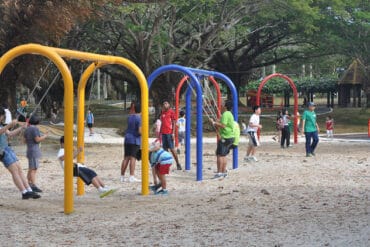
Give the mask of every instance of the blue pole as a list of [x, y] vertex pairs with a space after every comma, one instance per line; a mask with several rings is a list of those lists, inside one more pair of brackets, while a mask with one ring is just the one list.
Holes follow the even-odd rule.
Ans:
[[[218, 72], [199, 69], [189, 68], [192, 72], [198, 76], [201, 75], [205, 75], [212, 76], [221, 80], [224, 81], [229, 88], [232, 95], [233, 104], [233, 108], [232, 111], [234, 116], [234, 120], [238, 123], [238, 96], [237, 91], [234, 84], [233, 83], [230, 78], [223, 74]], [[237, 169], [238, 167], [238, 148], [233, 149], [233, 169]]]
[[170, 71], [174, 71], [181, 72], [184, 74], [188, 75], [195, 88], [197, 96], [197, 133], [197, 152], [196, 156], [197, 162], [197, 181], [202, 181], [202, 157], [203, 153], [202, 140], [203, 135], [202, 131], [203, 129], [202, 112], [203, 106], [202, 108], [203, 103], [202, 98], [202, 89], [199, 82], [194, 74], [186, 67], [174, 64], [162, 66], [151, 73], [147, 80], [149, 89], [156, 78], [163, 73]]
[[191, 99], [192, 91], [188, 86], [186, 93], [186, 119], [185, 144], [185, 169], [190, 171], [191, 167], [191, 121]]

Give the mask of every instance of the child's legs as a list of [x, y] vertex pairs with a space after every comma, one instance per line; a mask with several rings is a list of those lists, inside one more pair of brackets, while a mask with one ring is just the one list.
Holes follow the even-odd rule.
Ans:
[[29, 184], [33, 184], [33, 186], [36, 182], [36, 174], [37, 170], [39, 167], [39, 160], [37, 158], [31, 157], [29, 159], [28, 157], [29, 165], [29, 169], [27, 175], [27, 177]]
[[135, 170], [136, 161], [136, 157], [134, 157], [130, 156], [129, 158], [130, 172], [130, 176], [134, 176]]
[[37, 169], [29, 169], [27, 175], [27, 179], [29, 184], [35, 185], [36, 183], [36, 175]]
[[165, 174], [160, 174], [158, 171], [158, 177], [161, 183], [161, 185], [162, 189], [166, 190], [164, 189], [168, 188], [166, 186], [166, 179]]
[[156, 186], [158, 183], [157, 175], [155, 166], [152, 167], [153, 182]]
[[95, 188], [104, 187], [105, 187], [105, 186], [102, 180], [97, 176], [95, 176], [92, 180], [92, 184], [93, 184]]
[[11, 174], [12, 175], [13, 181], [16, 186], [20, 191], [24, 191], [25, 189], [29, 187], [29, 186], [25, 177], [22, 172], [21, 168], [18, 162], [16, 162], [7, 167], [7, 168]]
[[124, 176], [127, 168], [128, 166], [129, 161], [129, 157], [124, 157], [123, 161], [122, 159], [121, 170], [121, 175]]

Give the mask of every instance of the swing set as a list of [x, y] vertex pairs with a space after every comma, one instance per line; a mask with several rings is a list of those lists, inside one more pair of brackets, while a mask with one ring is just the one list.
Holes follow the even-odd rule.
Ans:
[[[77, 118], [77, 143], [78, 147], [84, 147], [84, 118], [85, 96], [85, 89], [87, 81], [96, 68], [111, 64], [118, 64], [128, 69], [134, 74], [138, 81], [141, 89], [142, 121], [142, 187], [142, 195], [149, 195], [149, 166], [148, 151], [149, 147], [148, 138], [149, 131], [148, 110], [148, 86], [144, 74], [134, 63], [127, 59], [120, 57], [96, 54], [44, 46], [37, 44], [24, 44], [16, 47], [8, 51], [0, 58], [0, 74], [4, 69], [12, 60], [22, 55], [29, 54], [40, 55], [46, 57], [54, 63], [60, 72], [64, 83], [64, 125], [65, 147], [64, 185], [64, 214], [70, 214], [74, 211], [73, 184], [73, 108], [74, 104], [73, 89], [73, 81], [71, 73], [66, 63], [63, 58], [83, 60], [92, 62], [83, 73], [78, 84], [78, 100], [77, 105], [78, 109]], [[79, 195], [84, 193], [82, 181], [78, 180], [77, 191]], [[78, 155], [78, 162], [84, 162], [84, 151]]]

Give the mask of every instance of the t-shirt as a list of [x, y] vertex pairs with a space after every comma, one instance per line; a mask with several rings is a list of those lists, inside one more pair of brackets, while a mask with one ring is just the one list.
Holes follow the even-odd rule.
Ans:
[[[57, 157], [62, 169], [64, 170], [64, 160], [60, 160], [60, 157], [63, 157], [65, 152], [64, 149], [65, 148], [60, 148], [60, 150], [58, 152]], [[85, 166], [84, 165], [80, 163], [76, 163], [77, 166], [80, 167], [87, 167]]]
[[[249, 123], [252, 123], [254, 125], [259, 125], [260, 121], [260, 116], [256, 114], [252, 114], [251, 119], [250, 117]], [[247, 132], [257, 132], [258, 128], [259, 127], [250, 127], [248, 123]]]
[[125, 138], [124, 143], [126, 144], [130, 144], [141, 145], [141, 134], [139, 133], [139, 129], [141, 126], [141, 118], [139, 114], [130, 114], [128, 118], [128, 125], [125, 134]]
[[230, 111], [226, 111], [222, 114], [221, 118], [221, 122], [225, 127], [220, 129], [220, 133], [221, 137], [226, 139], [233, 138], [234, 138], [234, 117]]
[[41, 136], [39, 129], [36, 126], [32, 125], [31, 125], [25, 130], [24, 135], [25, 140], [27, 147], [27, 158], [40, 158], [41, 156], [41, 152], [38, 141], [37, 143], [35, 139], [35, 138]]
[[[0, 149], [2, 150], [6, 148], [7, 146], [8, 148], [8, 139], [6, 133], [4, 133], [0, 135]], [[0, 125], [0, 129], [1, 129], [4, 127]]]
[[175, 120], [175, 115], [173, 110], [171, 109], [169, 109], [165, 111], [164, 110], [162, 111], [160, 121], [161, 119], [161, 133], [164, 134], [172, 134], [173, 132], [173, 123]]
[[89, 112], [91, 113], [87, 114], [87, 123], [89, 124], [93, 124], [94, 122], [94, 118], [93, 113]]
[[178, 119], [177, 122], [177, 126], [179, 127], [178, 130], [180, 132], [185, 132], [185, 128], [186, 122], [185, 118], [182, 117]]
[[333, 125], [334, 123], [332, 119], [331, 120], [327, 120], [326, 123], [326, 129], [329, 130], [333, 130]]
[[238, 146], [240, 138], [240, 128], [239, 124], [235, 121], [234, 122], [234, 126], [233, 130], [234, 136], [234, 140], [233, 144], [234, 146]]
[[160, 149], [156, 151], [151, 153], [150, 158], [150, 162], [151, 166], [155, 166], [157, 164], [163, 165], [168, 164], [172, 164], [173, 162], [173, 158], [172, 154], [166, 151], [162, 148], [160, 148]]
[[311, 111], [305, 110], [302, 116], [302, 120], [304, 120], [305, 121], [304, 132], [313, 132], [317, 131], [316, 124], [316, 113], [313, 111]]
[[4, 122], [6, 125], [11, 123], [12, 121], [12, 116], [10, 111], [8, 110], [10, 109], [4, 109], [5, 113], [5, 122]]
[[156, 132], [160, 132], [161, 126], [161, 120], [159, 119], [157, 119], [155, 123], [155, 130]]

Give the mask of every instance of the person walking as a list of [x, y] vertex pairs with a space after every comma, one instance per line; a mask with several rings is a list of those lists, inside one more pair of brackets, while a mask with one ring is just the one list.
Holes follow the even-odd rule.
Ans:
[[306, 143], [305, 141], [306, 157], [316, 156], [315, 155], [315, 150], [319, 141], [318, 132], [320, 131], [319, 126], [317, 123], [317, 117], [315, 111], [315, 103], [313, 102], [309, 102], [308, 105], [308, 110], [305, 110], [302, 116], [302, 129], [305, 135]]
[[178, 157], [175, 151], [174, 142], [175, 129], [176, 125], [175, 115], [174, 111], [170, 108], [170, 106], [169, 102], [165, 100], [163, 103], [163, 108], [161, 114], [160, 121], [161, 119], [161, 132], [160, 130], [162, 141], [162, 145], [163, 149], [167, 151], [170, 150], [176, 162], [177, 166], [177, 170], [182, 170], [181, 164], [179, 162]]
[[125, 132], [124, 143], [124, 158], [121, 164], [121, 182], [126, 182], [125, 173], [128, 166], [130, 170], [130, 175], [128, 181], [131, 182], [138, 182], [142, 181], [136, 178], [135, 177], [135, 168], [137, 157], [138, 152], [140, 152], [141, 140], [141, 118], [140, 114], [141, 110], [140, 105], [135, 103], [133, 112], [129, 114], [127, 122], [128, 122], [127, 128]]

